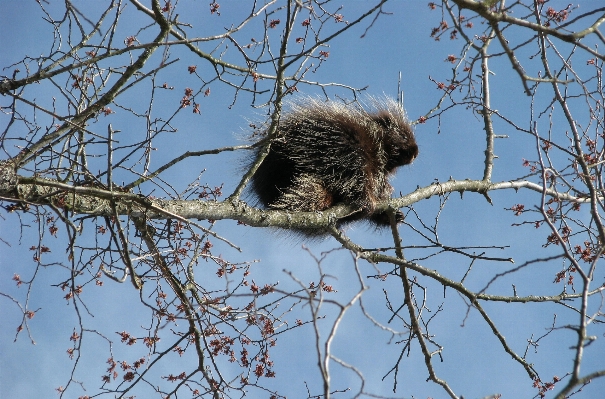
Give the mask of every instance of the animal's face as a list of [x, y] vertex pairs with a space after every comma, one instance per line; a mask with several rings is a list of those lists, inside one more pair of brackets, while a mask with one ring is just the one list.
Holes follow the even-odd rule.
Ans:
[[386, 167], [389, 172], [400, 166], [407, 165], [413, 162], [413, 161], [418, 155], [418, 147], [413, 136], [404, 135], [400, 135], [400, 140], [396, 140], [389, 146], [385, 146], [388, 157]]
[[410, 125], [403, 119], [384, 112], [376, 115], [373, 119], [380, 127], [384, 147], [387, 157], [386, 167], [389, 172], [400, 166], [410, 164], [418, 155], [419, 150], [415, 140], [414, 133]]

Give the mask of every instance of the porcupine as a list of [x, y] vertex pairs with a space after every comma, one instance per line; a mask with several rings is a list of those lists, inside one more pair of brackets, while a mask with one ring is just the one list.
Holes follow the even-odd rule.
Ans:
[[[400, 104], [389, 98], [369, 98], [371, 106], [369, 111], [357, 103], [350, 104], [334, 101], [323, 101], [317, 98], [305, 97], [285, 104], [290, 109], [282, 113], [276, 137], [271, 143], [270, 150], [252, 178], [251, 190], [258, 201], [268, 209], [292, 211], [323, 211], [338, 203], [343, 203], [354, 207], [360, 211], [338, 222], [366, 219], [377, 226], [389, 226], [388, 214], [375, 212], [377, 205], [390, 198], [393, 191], [388, 179], [399, 166], [410, 164], [419, 154], [413, 131]], [[326, 234], [323, 230], [298, 230], [308, 236]], [[404, 218], [398, 211], [396, 217], [398, 222]]]

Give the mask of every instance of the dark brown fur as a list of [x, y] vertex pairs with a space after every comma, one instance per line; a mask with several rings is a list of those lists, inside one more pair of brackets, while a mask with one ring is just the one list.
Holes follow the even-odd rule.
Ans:
[[[419, 153], [413, 131], [400, 105], [391, 99], [370, 99], [373, 108], [370, 112], [356, 104], [346, 105], [340, 102], [330, 101], [325, 102], [312, 98], [304, 98], [290, 104], [290, 110], [282, 114], [276, 139], [271, 143], [270, 151], [252, 178], [252, 193], [265, 208], [292, 211], [323, 211], [338, 203], [343, 203], [356, 207], [360, 211], [346, 220], [368, 219], [378, 226], [389, 225], [388, 217], [385, 213], [375, 214], [376, 206], [391, 197], [393, 189], [388, 180], [399, 166], [410, 164]], [[322, 233], [304, 230], [302, 234], [313, 235]], [[403, 218], [399, 212], [398, 219]]]

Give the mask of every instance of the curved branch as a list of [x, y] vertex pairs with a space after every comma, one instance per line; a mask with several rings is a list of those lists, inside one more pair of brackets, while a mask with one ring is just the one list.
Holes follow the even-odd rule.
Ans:
[[605, 8], [596, 9], [595, 12], [603, 11], [603, 15], [596, 20], [591, 26], [583, 30], [577, 32], [566, 34], [557, 29], [552, 28], [523, 19], [515, 18], [506, 13], [506, 11], [491, 11], [486, 2], [479, 2], [471, 0], [451, 0], [462, 9], [467, 9], [475, 12], [485, 19], [493, 26], [499, 22], [503, 22], [528, 28], [538, 33], [555, 37], [563, 41], [577, 45], [600, 59], [605, 60], [605, 55], [598, 53], [589, 47], [582, 44], [579, 40], [591, 34], [598, 32], [599, 26], [605, 22]]

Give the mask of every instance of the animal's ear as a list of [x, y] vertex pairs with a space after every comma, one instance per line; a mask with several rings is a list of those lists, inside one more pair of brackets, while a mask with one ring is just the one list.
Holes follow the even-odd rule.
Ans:
[[394, 122], [392, 118], [388, 113], [384, 112], [380, 112], [380, 113], [371, 116], [372, 120], [378, 124], [382, 127], [386, 129], [390, 129], [393, 126]]

